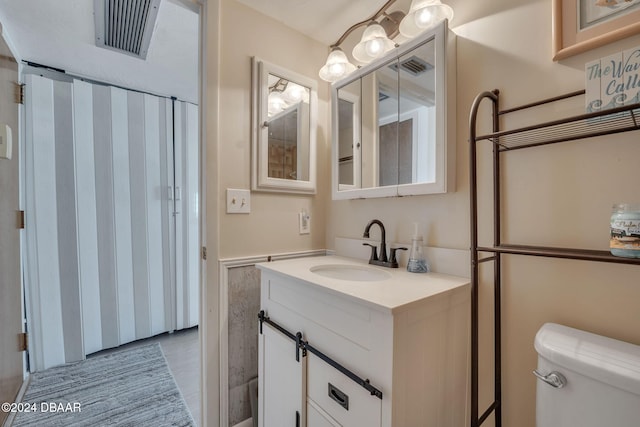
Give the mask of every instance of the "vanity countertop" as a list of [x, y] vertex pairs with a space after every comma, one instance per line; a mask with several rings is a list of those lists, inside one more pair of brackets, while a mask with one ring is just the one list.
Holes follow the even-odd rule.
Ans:
[[[469, 286], [471, 281], [467, 278], [437, 273], [410, 273], [402, 268], [389, 268], [373, 266], [362, 260], [337, 256], [318, 256], [291, 259], [262, 263], [256, 265], [259, 269], [294, 278], [314, 286], [323, 288], [331, 292], [340, 294], [364, 304], [373, 306], [378, 309], [393, 312], [399, 311], [413, 304], [442, 293]], [[315, 273], [310, 270], [319, 266], [342, 266], [356, 266], [380, 270], [389, 273], [389, 277], [382, 280], [366, 281], [345, 280], [327, 277]]]

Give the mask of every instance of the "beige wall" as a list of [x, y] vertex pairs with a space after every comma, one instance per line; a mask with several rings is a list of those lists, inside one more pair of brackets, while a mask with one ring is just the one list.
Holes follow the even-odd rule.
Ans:
[[[226, 215], [226, 188], [250, 189], [251, 180], [251, 56], [257, 56], [262, 59], [300, 74], [316, 79], [318, 71], [326, 59], [327, 47], [233, 0], [225, 0], [221, 3], [220, 116], [219, 164], [220, 238], [220, 258], [227, 258], [251, 255], [264, 255], [321, 248], [325, 247], [325, 217], [326, 203], [329, 199], [330, 168], [328, 163], [330, 142], [328, 127], [328, 115], [329, 93], [327, 85], [320, 84], [318, 94], [318, 118], [317, 139], [318, 161], [317, 167], [318, 191], [315, 196], [291, 195], [257, 192], [251, 193], [251, 214]], [[311, 235], [298, 235], [298, 214], [303, 208], [311, 215]]]
[[[327, 48], [230, 0], [222, 0], [221, 30], [219, 138], [209, 135], [208, 150], [213, 146], [220, 159], [208, 162], [208, 185], [217, 185], [217, 213], [208, 216], [208, 228], [219, 227], [219, 258], [292, 251], [333, 246], [335, 237], [360, 237], [367, 221], [375, 217], [386, 223], [388, 240], [409, 242], [415, 220], [424, 224], [427, 245], [463, 249], [469, 248], [468, 117], [472, 101], [479, 92], [499, 87], [503, 108], [584, 88], [584, 62], [640, 44], [638, 36], [556, 63], [551, 60], [551, 0], [496, 0], [491, 2], [447, 1], [457, 13], [452, 26], [457, 35], [457, 192], [448, 194], [371, 200], [329, 201], [329, 142], [328, 85], [319, 80], [318, 196], [288, 196], [252, 193], [252, 214], [231, 216], [224, 213], [224, 189], [250, 187], [250, 56], [254, 55], [315, 78], [326, 56]], [[504, 426], [534, 427], [535, 423], [535, 382], [531, 372], [537, 362], [532, 340], [538, 328], [545, 322], [556, 322], [640, 344], [640, 271], [639, 267], [520, 257], [506, 257], [504, 273], [503, 344]], [[607, 250], [610, 205], [616, 201], [638, 201], [640, 146], [635, 133], [510, 153], [505, 158], [505, 240], [515, 243], [576, 246]], [[480, 234], [488, 245], [491, 234], [489, 176], [486, 150], [483, 156], [481, 211], [484, 219]], [[582, 109], [582, 105], [562, 105], [516, 118], [531, 122]], [[312, 214], [312, 236], [297, 236], [296, 213], [306, 207]], [[485, 392], [492, 374], [486, 357], [482, 372]], [[490, 347], [492, 339], [485, 322], [481, 330], [481, 343]], [[482, 113], [481, 131], [490, 129], [487, 114]], [[214, 32], [209, 33], [208, 43], [218, 43]], [[407, 10], [409, 1], [399, 0], [397, 4]], [[481, 310], [486, 320], [490, 307], [486, 306]], [[481, 295], [488, 295], [491, 289], [483, 287]], [[209, 98], [208, 105], [215, 110], [215, 101]]]

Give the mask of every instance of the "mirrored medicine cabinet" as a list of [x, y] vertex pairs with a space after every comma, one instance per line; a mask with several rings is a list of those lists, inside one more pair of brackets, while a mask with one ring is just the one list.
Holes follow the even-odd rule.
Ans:
[[454, 191], [455, 169], [455, 37], [448, 29], [445, 21], [433, 29], [391, 51], [386, 55], [332, 85], [332, 195], [334, 200], [442, 193]]
[[316, 190], [316, 125], [317, 103], [317, 84], [315, 80], [254, 57], [252, 57], [252, 191], [262, 191], [315, 194]]

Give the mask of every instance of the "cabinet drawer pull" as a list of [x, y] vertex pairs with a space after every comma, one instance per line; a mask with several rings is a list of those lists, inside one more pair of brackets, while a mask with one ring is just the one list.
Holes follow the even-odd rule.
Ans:
[[347, 394], [346, 394], [330, 383], [328, 383], [328, 393], [329, 397], [335, 401], [346, 410], [349, 410], [349, 398]]

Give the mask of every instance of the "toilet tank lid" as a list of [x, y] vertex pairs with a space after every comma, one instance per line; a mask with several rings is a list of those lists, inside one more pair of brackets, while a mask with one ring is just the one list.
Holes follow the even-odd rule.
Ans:
[[559, 366], [633, 393], [640, 395], [640, 346], [556, 324], [548, 323], [540, 328], [535, 338], [535, 348], [540, 356]]

